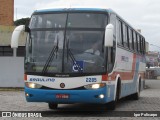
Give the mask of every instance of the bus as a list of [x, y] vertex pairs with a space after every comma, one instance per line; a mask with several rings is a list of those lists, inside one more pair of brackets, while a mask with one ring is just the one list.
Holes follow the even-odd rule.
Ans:
[[52, 9], [47, 9], [37, 10], [32, 14], [29, 26], [21, 25], [15, 28], [12, 35], [11, 42], [11, 48], [17, 48], [20, 35], [25, 32], [27, 33], [25, 58], [24, 63], [24, 70], [25, 94], [27, 102], [47, 102], [50, 109], [56, 109], [59, 104], [82, 103], [104, 104], [108, 110], [115, 110], [117, 101], [122, 98], [128, 96], [132, 99], [139, 100], [140, 92], [144, 87], [145, 71], [146, 64], [145, 63], [145, 54], [146, 50], [145, 39], [141, 34], [111, 9], [93, 8], [54, 8]]

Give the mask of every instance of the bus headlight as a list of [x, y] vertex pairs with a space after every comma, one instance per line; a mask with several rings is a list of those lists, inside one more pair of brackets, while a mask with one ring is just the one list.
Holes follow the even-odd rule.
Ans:
[[42, 86], [42, 85], [30, 82], [26, 82], [25, 85], [30, 88], [41, 88]]
[[86, 89], [98, 89], [103, 87], [107, 85], [104, 83], [95, 83], [97, 84], [92, 84], [84, 86]]

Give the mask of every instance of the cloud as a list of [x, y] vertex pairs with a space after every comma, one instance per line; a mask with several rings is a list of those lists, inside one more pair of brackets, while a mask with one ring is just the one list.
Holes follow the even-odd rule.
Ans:
[[43, 4], [45, 3], [40, 3], [36, 4], [36, 7], [39, 8], [45, 8], [43, 7], [47, 8], [60, 7], [64, 7], [64, 6], [68, 7], [75, 6], [81, 6], [85, 7], [86, 5], [86, 7], [90, 6], [99, 7], [105, 7], [106, 8], [107, 7], [106, 0], [93, 0], [95, 1], [91, 0], [56, 0], [55, 2], [55, 0], [49, 3], [47, 3]]
[[47, 8], [53, 8], [63, 6], [69, 6], [67, 7], [74, 6], [84, 6], [82, 7], [89, 6], [94, 6], [106, 8], [111, 8], [129, 23], [136, 29], [140, 29], [142, 30], [142, 34], [145, 36], [147, 41], [148, 41], [152, 44], [156, 44], [160, 46], [160, 33], [159, 35], [160, 27], [160, 1], [158, 0], [31, 0], [26, 1], [18, 0], [14, 0], [15, 2], [15, 8], [17, 8], [17, 18], [28, 17], [26, 16], [30, 17], [34, 10], [38, 9]]

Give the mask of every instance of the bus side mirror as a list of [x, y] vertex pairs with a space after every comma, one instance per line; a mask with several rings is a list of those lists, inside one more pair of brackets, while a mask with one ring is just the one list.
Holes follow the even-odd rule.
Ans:
[[105, 29], [105, 47], [113, 47], [113, 38], [114, 26], [112, 24], [108, 24]]
[[25, 32], [25, 26], [23, 25], [19, 25], [21, 26], [16, 27], [13, 32], [12, 34], [11, 41], [11, 48], [18, 48], [18, 41], [22, 32]]

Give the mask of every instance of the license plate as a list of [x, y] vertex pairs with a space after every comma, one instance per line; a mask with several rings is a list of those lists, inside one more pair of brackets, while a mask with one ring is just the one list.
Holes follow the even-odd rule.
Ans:
[[69, 95], [67, 94], [56, 94], [56, 98], [59, 99], [68, 99], [69, 97]]

